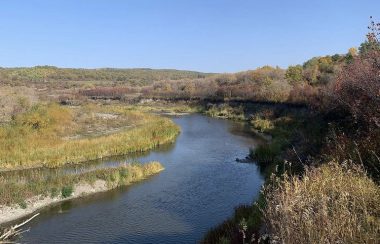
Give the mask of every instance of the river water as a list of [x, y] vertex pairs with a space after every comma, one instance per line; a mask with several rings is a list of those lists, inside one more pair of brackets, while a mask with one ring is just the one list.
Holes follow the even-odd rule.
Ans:
[[20, 242], [33, 243], [194, 243], [200, 240], [207, 231], [232, 215], [235, 207], [241, 204], [248, 204], [255, 200], [263, 183], [263, 179], [255, 164], [236, 163], [236, 158], [244, 158], [248, 153], [250, 148], [256, 146], [261, 140], [252, 136], [241, 123], [212, 118], [197, 114], [178, 117], [173, 119], [181, 128], [181, 132], [175, 143], [161, 147], [145, 154], [137, 154], [100, 160], [86, 164], [80, 169], [71, 166], [61, 169], [70, 173], [118, 164], [127, 161], [135, 161], [146, 162], [154, 160], [160, 161], [166, 169], [161, 173], [139, 183], [80, 199], [69, 200], [58, 205], [44, 209], [38, 217], [29, 224], [30, 231], [24, 234]]

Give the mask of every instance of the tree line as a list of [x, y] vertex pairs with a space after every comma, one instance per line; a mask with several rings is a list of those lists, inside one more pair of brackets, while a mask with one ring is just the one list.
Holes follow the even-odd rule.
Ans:
[[0, 68], [0, 82], [5, 84], [14, 85], [27, 85], [35, 83], [60, 83], [66, 81], [105, 81], [110, 83], [108, 84], [139, 85], [144, 85], [153, 83], [154, 81], [166, 79], [175, 80], [189, 78], [202, 78], [208, 76], [209, 74], [199, 72], [168, 69], [119, 69], [111, 68], [89, 69], [60, 68], [52, 66], [34, 66], [36, 67], [20, 68]]

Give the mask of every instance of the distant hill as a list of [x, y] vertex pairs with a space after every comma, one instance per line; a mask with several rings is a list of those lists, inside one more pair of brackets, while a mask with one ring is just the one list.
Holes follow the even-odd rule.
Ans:
[[106, 68], [92, 69], [70, 68], [60, 68], [52, 66], [37, 66], [33, 67], [27, 68], [22, 67], [18, 68], [0, 68], [0, 83], [7, 84], [19, 84], [32, 83], [70, 81], [98, 81], [111, 82], [119, 84], [134, 85], [147, 85], [159, 80], [177, 80], [189, 78], [191, 79], [198, 78], [203, 78], [213, 74], [192, 71], [169, 69], [152, 69], [142, 68], [128, 69]]

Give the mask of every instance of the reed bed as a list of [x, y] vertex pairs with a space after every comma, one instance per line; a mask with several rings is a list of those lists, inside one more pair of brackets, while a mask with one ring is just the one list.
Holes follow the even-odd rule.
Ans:
[[302, 178], [296, 176], [283, 179], [277, 179], [265, 192], [267, 205], [264, 216], [273, 242], [286, 243], [377, 243], [380, 239], [380, 189], [365, 173], [360, 167], [351, 165], [339, 165], [335, 162], [316, 168], [308, 168]]

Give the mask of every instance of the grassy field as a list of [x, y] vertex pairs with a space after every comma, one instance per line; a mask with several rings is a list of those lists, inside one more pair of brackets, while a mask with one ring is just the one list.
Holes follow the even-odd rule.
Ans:
[[68, 163], [78, 163], [108, 156], [125, 154], [131, 152], [143, 151], [174, 141], [180, 129], [169, 119], [141, 112], [131, 108], [120, 105], [106, 105], [101, 106], [92, 104], [75, 107], [65, 107], [54, 104], [39, 103], [15, 114], [10, 122], [3, 124], [0, 128], [0, 166], [2, 170], [45, 166], [50, 167], [56, 167]]

